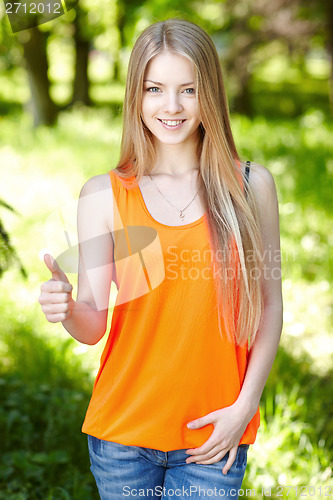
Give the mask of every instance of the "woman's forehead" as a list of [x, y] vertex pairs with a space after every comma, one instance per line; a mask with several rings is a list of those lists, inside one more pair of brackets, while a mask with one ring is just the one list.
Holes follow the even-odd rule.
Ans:
[[175, 83], [182, 84], [194, 82], [195, 76], [193, 63], [187, 57], [165, 49], [164, 51], [154, 56], [148, 64], [145, 72], [144, 79], [151, 79], [157, 83], [158, 82], [163, 84], [167, 82], [170, 83]]

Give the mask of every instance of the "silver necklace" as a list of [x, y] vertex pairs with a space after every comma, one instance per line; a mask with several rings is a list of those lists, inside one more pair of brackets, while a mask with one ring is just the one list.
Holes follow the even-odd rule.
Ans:
[[167, 202], [179, 211], [180, 213], [179, 217], [183, 220], [185, 216], [184, 211], [187, 209], [197, 196], [200, 190], [200, 188], [194, 197], [191, 201], [185, 208], [181, 210], [173, 205], [164, 195], [160, 190], [151, 175], [148, 172], [148, 174], [150, 178], [154, 183], [157, 189]]

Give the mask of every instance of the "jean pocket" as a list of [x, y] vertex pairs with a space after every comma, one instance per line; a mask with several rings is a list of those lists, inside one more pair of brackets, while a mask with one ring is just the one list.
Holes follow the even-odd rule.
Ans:
[[90, 435], [88, 435], [88, 444], [89, 454], [92, 455], [102, 455], [103, 450], [102, 449], [102, 440], [99, 439], [94, 436]]

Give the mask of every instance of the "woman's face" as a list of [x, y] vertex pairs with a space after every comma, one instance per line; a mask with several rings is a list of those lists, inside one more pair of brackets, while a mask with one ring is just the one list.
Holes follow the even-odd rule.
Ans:
[[165, 50], [153, 58], [147, 66], [144, 77], [144, 81], [142, 105], [142, 119], [157, 141], [164, 144], [172, 145], [192, 142], [195, 148], [198, 140], [198, 128], [200, 123], [193, 65], [190, 60], [169, 50]]

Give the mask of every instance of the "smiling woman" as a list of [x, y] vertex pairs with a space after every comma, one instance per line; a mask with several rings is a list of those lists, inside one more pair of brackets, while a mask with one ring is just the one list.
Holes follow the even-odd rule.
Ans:
[[99, 341], [106, 331], [110, 285], [113, 279], [118, 289], [110, 330], [82, 429], [88, 436], [91, 466], [102, 500], [119, 499], [126, 493], [153, 498], [179, 496], [179, 491], [196, 499], [203, 495], [236, 499], [245, 473], [248, 447], [255, 441], [260, 421], [259, 401], [276, 353], [282, 328], [282, 307], [280, 262], [269, 257], [280, 253], [278, 207], [274, 180], [266, 167], [240, 160], [233, 138], [221, 69], [215, 46], [209, 36], [197, 25], [178, 19], [170, 19], [148, 27], [136, 40], [129, 63], [124, 106], [124, 122], [120, 159], [115, 170], [88, 180], [82, 188], [78, 208], [79, 264], [77, 301], [71, 297], [72, 285], [54, 260], [47, 254], [45, 261], [52, 274], [52, 279], [43, 284], [39, 301], [49, 322], [60, 321], [72, 336], [83, 343], [93, 344]]

